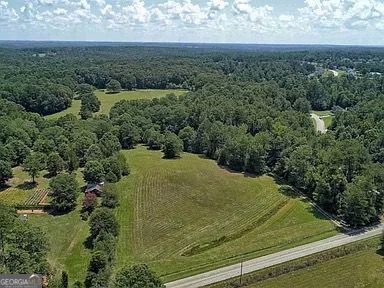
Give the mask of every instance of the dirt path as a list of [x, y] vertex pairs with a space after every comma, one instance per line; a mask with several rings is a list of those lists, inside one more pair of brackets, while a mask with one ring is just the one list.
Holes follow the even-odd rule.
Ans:
[[17, 210], [17, 213], [20, 214], [26, 214], [31, 215], [29, 214], [38, 215], [43, 215], [47, 214], [47, 212], [41, 209], [35, 209], [31, 210]]

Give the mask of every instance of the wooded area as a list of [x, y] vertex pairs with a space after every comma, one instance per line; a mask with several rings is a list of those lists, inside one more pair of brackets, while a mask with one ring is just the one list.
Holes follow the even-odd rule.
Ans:
[[[202, 154], [233, 170], [258, 175], [269, 173], [300, 190], [326, 210], [355, 227], [367, 225], [378, 221], [384, 209], [384, 76], [370, 72], [384, 72], [383, 49], [358, 48], [300, 51], [263, 51], [253, 52], [176, 48], [126, 47], [71, 47], [67, 48], [48, 48], [0, 49], [0, 184], [5, 185], [12, 176], [12, 167], [22, 165], [34, 180], [41, 170], [47, 169], [53, 178], [51, 187], [61, 187], [72, 181], [70, 174], [83, 166], [85, 180], [92, 182], [108, 181], [112, 184], [130, 172], [120, 149], [132, 149], [139, 143], [148, 145], [149, 149], [163, 150], [165, 158], [179, 157], [181, 151]], [[188, 94], [178, 97], [171, 94], [161, 99], [121, 101], [112, 108], [109, 115], [94, 115], [100, 108], [100, 102], [95, 95], [94, 89], [104, 89], [113, 94], [120, 90], [145, 89], [188, 89]], [[316, 134], [308, 113], [312, 110], [333, 110], [335, 118], [327, 134]], [[75, 182], [71, 188], [57, 188], [59, 195], [53, 199], [54, 208], [61, 213], [74, 209], [77, 195], [70, 192], [78, 189]], [[80, 119], [73, 115], [67, 115], [56, 120], [48, 120], [42, 117], [69, 108], [73, 98], [81, 99]], [[321, 69], [342, 69], [347, 72], [340, 76], [313, 73]], [[45, 57], [35, 57], [36, 53], [44, 53]], [[101, 237], [99, 231], [92, 238]], [[357, 73], [347, 73], [351, 68]]]

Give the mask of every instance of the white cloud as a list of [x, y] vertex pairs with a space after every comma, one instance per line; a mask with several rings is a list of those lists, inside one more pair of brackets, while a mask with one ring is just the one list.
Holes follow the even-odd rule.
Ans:
[[15, 9], [10, 7], [9, 8], [9, 3], [6, 1], [0, 1], [0, 23], [4, 24], [10, 24], [18, 20], [19, 16]]
[[208, 7], [209, 5], [210, 9], [215, 10], [222, 10], [226, 8], [229, 4], [227, 1], [223, 0], [210, 0], [212, 1], [208, 2]]
[[378, 22], [384, 17], [384, 3], [380, 0], [324, 0], [322, 1], [318, 0], [305, 0], [305, 7], [299, 9], [300, 17], [299, 19], [303, 26], [307, 26], [312, 28], [340, 30], [349, 29], [359, 29], [370, 26], [374, 26]]
[[292, 8], [280, 13], [271, 5], [257, 6], [253, 0], [210, 0], [206, 1], [194, 0], [40, 0], [21, 0], [22, 3], [10, 0], [0, 0], [0, 23], [11, 25], [16, 30], [20, 27], [31, 32], [43, 30], [51, 31], [56, 29], [70, 31], [75, 28], [77, 32], [88, 28], [92, 30], [109, 28], [115, 30], [125, 32], [135, 31], [139, 34], [146, 30], [157, 34], [160, 28], [163, 34], [172, 35], [176, 34], [185, 35], [195, 33], [196, 37], [204, 33], [211, 33], [215, 35], [229, 34], [239, 37], [262, 35], [273, 37], [304, 34], [309, 35], [327, 35], [331, 32], [345, 34], [352, 31], [384, 31], [384, 0], [302, 0], [301, 9]]

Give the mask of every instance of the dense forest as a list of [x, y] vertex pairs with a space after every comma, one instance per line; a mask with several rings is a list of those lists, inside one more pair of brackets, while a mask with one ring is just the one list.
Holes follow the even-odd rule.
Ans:
[[[12, 177], [12, 167], [22, 165], [32, 172], [47, 169], [53, 176], [67, 170], [69, 179], [59, 179], [52, 186], [60, 186], [60, 182], [70, 182], [70, 173], [83, 166], [86, 180], [92, 182], [105, 180], [112, 183], [130, 172], [119, 150], [132, 149], [139, 143], [147, 144], [149, 149], [163, 149], [165, 156], [171, 158], [179, 155], [180, 150], [202, 154], [233, 170], [259, 175], [269, 173], [291, 185], [315, 201], [326, 210], [355, 227], [367, 225], [378, 220], [384, 210], [384, 76], [384, 50], [367, 48], [290, 51], [225, 51], [201, 49], [147, 47], [86, 47], [0, 49], [0, 180], [2, 184]], [[94, 115], [100, 108], [100, 103], [94, 93], [94, 89], [107, 89], [112, 93], [121, 89], [130, 90], [144, 88], [171, 89], [180, 87], [189, 91], [185, 96], [177, 97], [171, 94], [162, 99], [121, 101], [112, 108], [109, 115]], [[335, 118], [327, 134], [317, 134], [309, 116], [311, 110], [334, 110]], [[81, 99], [81, 119], [69, 114], [56, 120], [47, 120], [44, 116], [69, 108], [74, 98]], [[64, 211], [72, 209], [76, 198], [54, 201], [56, 209]], [[338, 69], [346, 72], [338, 76], [326, 73], [316, 74], [317, 69]]]

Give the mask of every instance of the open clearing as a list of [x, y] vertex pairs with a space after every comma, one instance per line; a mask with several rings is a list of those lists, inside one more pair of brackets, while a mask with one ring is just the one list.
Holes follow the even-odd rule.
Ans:
[[[22, 204], [26, 202], [35, 192], [37, 188], [43, 189], [47, 189], [49, 180], [41, 176], [36, 178], [36, 183], [34, 186], [31, 182], [31, 179], [27, 172], [23, 171], [23, 168], [19, 166], [12, 169], [14, 177], [8, 181], [8, 187], [3, 188], [0, 192], [0, 201], [9, 205], [16, 204]], [[43, 171], [40, 175], [44, 175], [47, 171]]]
[[78, 208], [76, 210], [64, 215], [57, 216], [47, 215], [29, 215], [28, 219], [32, 223], [40, 227], [46, 234], [51, 248], [48, 256], [48, 260], [52, 267], [59, 271], [63, 270], [67, 271], [69, 275], [69, 279], [72, 284], [77, 280], [83, 281], [89, 264], [90, 251], [84, 247], [84, 242], [89, 234], [88, 222], [81, 220], [80, 215], [82, 196], [80, 196]]
[[[108, 94], [103, 90], [99, 90], [95, 91], [95, 94], [101, 102], [101, 106], [100, 111], [96, 114], [108, 114], [113, 105], [118, 102], [122, 100], [152, 99], [156, 98], [160, 98], [172, 93], [178, 96], [185, 94], [187, 90], [168, 90], [146, 89], [141, 90], [129, 91], [123, 91], [119, 93], [112, 94]], [[81, 100], [72, 100], [72, 106], [65, 110], [51, 115], [46, 116], [47, 119], [56, 119], [60, 117], [64, 116], [68, 114], [73, 114], [78, 116], [80, 110], [81, 104]]]
[[[78, 205], [76, 210], [64, 215], [56, 216], [47, 214], [41, 215], [28, 215], [29, 221], [42, 229], [46, 233], [50, 248], [48, 259], [53, 268], [59, 271], [64, 270], [68, 272], [71, 284], [77, 280], [83, 281], [84, 280], [89, 260], [89, 252], [84, 246], [84, 240], [88, 237], [89, 233], [88, 223], [80, 219], [80, 211], [82, 203], [83, 195], [79, 195]], [[1, 197], [2, 193], [6, 192], [10, 193], [17, 188], [11, 187], [0, 193], [0, 200], [12, 204], [21, 204], [29, 198], [25, 194], [30, 196], [38, 189], [43, 189], [48, 187], [49, 179], [42, 177], [37, 178], [38, 185], [32, 189], [19, 189], [12, 194], [18, 200], [10, 203]], [[14, 171], [15, 178], [10, 181], [13, 187], [19, 183], [24, 183], [24, 181], [29, 180], [29, 176], [17, 166]], [[84, 185], [82, 174], [78, 169], [76, 177], [80, 185]]]
[[369, 249], [354, 253], [349, 255], [324, 262], [311, 267], [280, 276], [276, 278], [263, 281], [250, 286], [245, 286], [248, 288], [266, 288], [289, 287], [315, 288], [319, 287], [326, 288], [339, 288], [364, 287], [379, 288], [384, 287], [384, 279], [383, 256], [377, 253], [377, 249]]
[[[279, 185], [269, 176], [257, 177], [231, 172], [218, 166], [215, 161], [206, 159], [198, 155], [183, 153], [181, 159], [171, 160], [162, 159], [161, 151], [149, 151], [142, 145], [135, 149], [124, 151], [131, 169], [131, 174], [117, 183], [120, 196], [120, 205], [116, 210], [121, 229], [117, 251], [117, 269], [125, 264], [140, 263], [148, 263], [166, 282], [229, 264], [282, 250], [335, 235], [337, 231], [331, 222], [314, 212], [308, 203], [303, 202], [301, 198], [279, 192]], [[83, 281], [88, 264], [90, 251], [84, 247], [84, 242], [89, 234], [88, 223], [80, 219], [81, 195], [77, 209], [69, 214], [59, 216], [45, 215], [30, 215], [29, 220], [43, 229], [47, 234], [50, 244], [49, 261], [55, 269], [68, 271], [71, 283], [77, 280]], [[28, 178], [22, 170], [15, 172], [14, 186], [24, 182]], [[38, 187], [42, 188], [47, 185], [48, 179], [40, 177]], [[83, 186], [82, 175], [79, 169], [77, 179]]]
[[304, 202], [298, 197], [285, 195], [279, 192], [279, 187], [270, 176], [250, 177], [240, 173], [233, 173], [218, 166], [215, 161], [205, 159], [198, 155], [184, 153], [181, 159], [171, 160], [162, 159], [161, 151], [148, 151], [143, 145], [133, 150], [125, 151], [131, 170], [131, 175], [118, 183], [121, 204], [116, 211], [121, 227], [117, 252], [117, 267], [132, 263], [147, 263], [166, 281], [172, 280], [235, 262], [267, 254], [335, 235], [336, 231], [332, 223], [313, 211], [309, 204]]
[[[332, 125], [333, 117], [334, 119], [334, 115], [331, 110], [326, 110], [324, 111], [311, 111], [311, 113], [313, 113], [317, 115], [324, 121], [325, 127], [327, 129]], [[314, 123], [314, 125], [316, 125], [315, 122]], [[313, 121], [315, 120], [311, 120]]]

